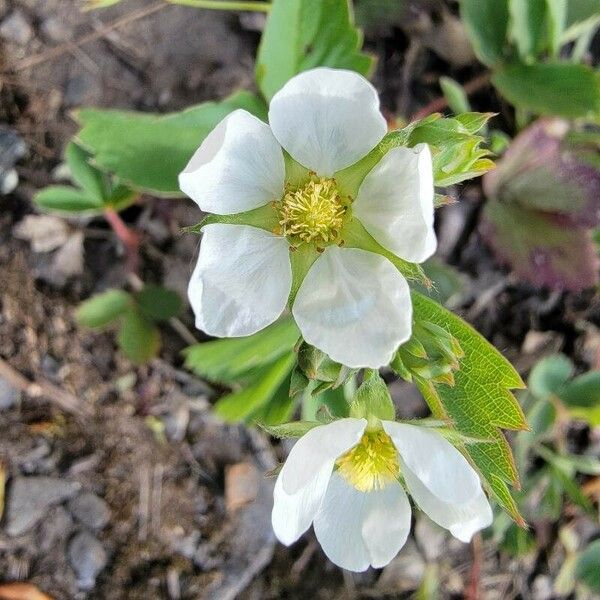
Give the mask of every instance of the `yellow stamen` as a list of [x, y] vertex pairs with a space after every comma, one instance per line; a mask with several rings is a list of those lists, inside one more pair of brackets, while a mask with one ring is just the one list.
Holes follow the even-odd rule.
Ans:
[[283, 235], [298, 242], [309, 242], [325, 244], [334, 242], [340, 233], [346, 208], [334, 179], [313, 177], [310, 181], [300, 188], [287, 189], [283, 198], [277, 205]]
[[400, 473], [400, 468], [397, 451], [390, 438], [382, 429], [365, 433], [358, 444], [336, 461], [339, 474], [351, 485], [360, 491], [367, 492], [384, 488], [387, 484], [397, 480]]

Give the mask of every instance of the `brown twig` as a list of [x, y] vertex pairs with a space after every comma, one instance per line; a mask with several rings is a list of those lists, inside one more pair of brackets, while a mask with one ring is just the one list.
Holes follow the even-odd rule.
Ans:
[[[435, 99], [415, 113], [409, 121], [413, 121], [421, 119], [433, 113], [439, 112], [448, 107], [448, 103], [445, 97], [440, 97]], [[490, 73], [485, 72], [466, 83], [463, 87], [466, 94], [470, 95], [483, 88], [490, 82]]]
[[64, 411], [79, 417], [88, 417], [92, 415], [92, 411], [90, 407], [83, 403], [75, 396], [69, 392], [45, 380], [39, 380], [32, 382], [15, 369], [0, 357], [0, 376], [6, 380], [13, 386], [32, 398], [37, 398], [44, 397], [48, 399], [58, 406]]
[[28, 69], [59, 57], [68, 52], [76, 51], [79, 47], [101, 38], [115, 29], [119, 28], [148, 16], [164, 8], [169, 5], [161, 0], [161, 1], [129, 14], [112, 22], [92, 33], [88, 34], [73, 42], [67, 42], [44, 52], [25, 58], [7, 71], [18, 72]]

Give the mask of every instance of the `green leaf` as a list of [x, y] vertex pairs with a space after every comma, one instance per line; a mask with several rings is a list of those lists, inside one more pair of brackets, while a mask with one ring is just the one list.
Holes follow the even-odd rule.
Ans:
[[199, 375], [213, 381], [225, 383], [235, 382], [254, 369], [268, 365], [293, 349], [300, 335], [299, 330], [292, 319], [283, 319], [273, 324], [261, 331], [251, 336], [239, 338], [231, 338], [196, 344], [189, 347], [184, 351], [185, 359], [185, 366]]
[[257, 424], [270, 435], [276, 438], [283, 439], [303, 437], [302, 436], [315, 427], [322, 425], [319, 421], [296, 421], [277, 425], [271, 425], [260, 423]]
[[574, 366], [570, 359], [564, 355], [559, 354], [546, 357], [537, 362], [530, 373], [528, 381], [529, 390], [538, 398], [548, 400], [552, 395], [557, 394], [561, 388], [571, 377], [574, 370]]
[[512, 64], [498, 69], [492, 77], [492, 81], [502, 95], [519, 109], [531, 111], [536, 114], [562, 116], [567, 118], [588, 117], [596, 117], [600, 115], [600, 74], [587, 65], [562, 63], [546, 64], [539, 63], [532, 65]]
[[467, 33], [473, 45], [476, 54], [480, 61], [490, 66], [495, 64], [502, 60], [504, 56], [509, 18], [508, 0], [461, 0], [460, 6], [462, 19], [466, 27]]
[[274, 0], [261, 40], [257, 57], [256, 76], [259, 88], [268, 101], [293, 76], [303, 71], [316, 67], [323, 66], [353, 70], [367, 77], [373, 66], [373, 58], [361, 52], [362, 42], [362, 34], [355, 28], [348, 0]]
[[510, 448], [500, 428], [513, 429], [527, 429], [527, 424], [521, 408], [509, 389], [523, 388], [524, 384], [516, 371], [502, 355], [467, 323], [440, 305], [416, 292], [412, 292], [414, 322], [431, 322], [444, 329], [457, 340], [464, 353], [459, 370], [454, 373], [454, 386], [435, 384], [424, 379], [416, 382], [436, 418], [450, 419], [461, 433], [494, 442], [468, 444], [467, 451], [501, 505], [508, 510], [515, 519], [522, 522], [515, 504], [511, 500], [506, 483], [518, 484], [518, 476]]
[[600, 592], [600, 540], [596, 540], [589, 545], [579, 556], [577, 560], [577, 564], [575, 570], [575, 579], [583, 583], [595, 592]]
[[600, 11], [598, 8], [597, 0], [568, 0], [567, 5], [566, 25], [562, 38], [562, 43], [573, 41], [585, 32], [594, 29], [600, 25]]
[[557, 56], [561, 46], [563, 34], [566, 24], [568, 5], [574, 3], [567, 0], [546, 0], [546, 4], [548, 21], [548, 36], [549, 48], [553, 56]]
[[87, 196], [83, 191], [69, 186], [57, 185], [47, 187], [38, 192], [33, 199], [35, 203], [41, 208], [45, 210], [67, 213], [90, 212], [101, 212], [103, 208], [103, 201]]
[[93, 155], [94, 164], [137, 188], [166, 196], [180, 196], [178, 176], [208, 133], [228, 114], [235, 109], [242, 108], [261, 118], [266, 119], [266, 107], [260, 99], [248, 92], [240, 92], [219, 103], [208, 102], [192, 107], [180, 112], [162, 115], [125, 111], [87, 108], [77, 111], [76, 116], [81, 126], [78, 138], [81, 144]]
[[298, 398], [291, 397], [289, 393], [291, 374], [290, 377], [286, 377], [276, 392], [264, 406], [260, 408], [252, 415], [252, 420], [264, 426], [270, 426], [285, 423], [292, 419], [298, 403]]
[[594, 370], [574, 378], [571, 382], [567, 383], [557, 392], [562, 402], [571, 407], [576, 407], [591, 408], [600, 406], [600, 370]]
[[289, 375], [293, 367], [296, 358], [294, 353], [288, 351], [270, 366], [263, 369], [254, 383], [240, 391], [229, 394], [219, 399], [214, 407], [215, 414], [224, 420], [230, 422], [237, 422], [250, 419], [256, 411], [265, 406], [271, 399], [283, 382]]
[[440, 79], [440, 86], [447, 102], [452, 111], [456, 114], [466, 113], [471, 111], [469, 100], [463, 86], [453, 79], [449, 77], [442, 76]]
[[508, 36], [516, 45], [521, 59], [526, 62], [534, 58], [537, 54], [543, 50], [546, 42], [545, 20], [546, 14], [546, 0], [509, 0], [509, 10], [510, 16], [509, 23]]
[[103, 174], [95, 168], [89, 164], [90, 155], [74, 142], [70, 142], [67, 146], [65, 153], [65, 158], [73, 181], [91, 198], [102, 204], [106, 194], [106, 187]]
[[109, 324], [124, 314], [132, 306], [132, 297], [126, 292], [119, 289], [110, 289], [87, 300], [80, 304], [75, 314], [77, 322], [87, 327], [96, 328], [103, 327]]
[[174, 291], [164, 287], [156, 285], [148, 284], [137, 294], [136, 299], [140, 309], [145, 316], [153, 320], [166, 320], [177, 315], [181, 309], [182, 305], [182, 301], [179, 295]]
[[139, 364], [143, 363], [153, 358], [158, 354], [161, 343], [160, 333], [150, 320], [147, 319], [142, 313], [135, 309], [131, 308], [125, 314], [118, 335], [118, 343], [120, 348], [132, 362]]

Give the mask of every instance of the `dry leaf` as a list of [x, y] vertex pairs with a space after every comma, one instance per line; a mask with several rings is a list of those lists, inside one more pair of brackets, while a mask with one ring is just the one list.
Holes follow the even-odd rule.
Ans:
[[8, 584], [0, 585], [0, 600], [53, 600], [51, 597], [43, 593], [34, 585], [27, 583], [10, 583]]

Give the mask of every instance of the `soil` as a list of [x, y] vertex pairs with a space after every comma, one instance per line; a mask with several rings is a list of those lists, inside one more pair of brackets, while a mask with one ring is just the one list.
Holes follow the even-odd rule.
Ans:
[[[7, 478], [6, 510], [0, 525], [0, 585], [16, 581], [30, 582], [55, 600], [85, 599], [300, 598], [409, 598], [426, 570], [438, 569], [442, 598], [464, 598], [475, 579], [484, 598], [552, 598], [548, 585], [564, 558], [556, 541], [556, 524], [541, 524], [535, 532], [550, 537], [537, 556], [519, 560], [503, 558], [489, 539], [466, 546], [445, 537], [421, 516], [407, 548], [386, 569], [357, 575], [344, 574], [327, 561], [310, 533], [289, 550], [275, 543], [269, 524], [273, 479], [267, 475], [285, 455], [286, 448], [255, 431], [220, 423], [210, 414], [210, 405], [219, 392], [183, 369], [181, 351], [187, 344], [178, 332], [165, 325], [160, 358], [136, 368], [116, 350], [114, 332], [87, 331], [74, 323], [74, 308], [92, 293], [129, 282], [122, 248], [102, 220], [70, 220], [65, 236], [81, 235], [84, 264], [78, 276], [56, 277], [55, 252], [34, 252], [30, 243], [14, 236], [16, 226], [35, 211], [31, 194], [51, 182], [65, 144], [77, 128], [70, 111], [88, 105], [166, 112], [253, 86], [253, 60], [262, 23], [260, 16], [219, 13], [131, 0], [103, 11], [84, 14], [76, 0], [0, 0], [0, 120], [22, 136], [29, 154], [17, 164], [19, 187], [0, 201], [0, 390], [9, 401], [0, 404], [0, 485]], [[482, 197], [477, 181], [453, 190], [462, 202], [439, 211], [440, 255], [464, 274], [467, 286], [456, 309], [513, 361], [524, 376], [541, 355], [561, 350], [573, 358], [580, 370], [600, 366], [600, 302], [596, 293], [571, 294], [536, 290], [497, 267], [476, 230]], [[373, 25], [367, 32], [367, 47], [379, 57], [374, 79], [388, 113], [414, 114], [438, 96], [437, 79], [442, 72], [465, 82], [481, 73], [457, 43], [453, 56], [436, 51], [433, 41], [441, 35], [439, 10], [428, 24], [422, 21], [440, 2], [414, 2], [410, 20]], [[125, 211], [123, 219], [143, 232], [141, 276], [184, 292], [197, 249], [196, 237], [178, 232], [200, 218], [192, 203], [144, 198], [142, 205]], [[67, 481], [77, 484], [73, 498], [90, 491], [108, 507], [107, 523], [93, 528], [76, 517], [68, 498], [39, 510], [32, 526], [14, 536], [8, 533], [16, 480], [46, 476], [47, 486]], [[423, 414], [423, 403], [411, 387], [394, 382], [392, 389], [405, 414]], [[487, 87], [471, 98], [487, 110], [495, 109], [510, 132], [511, 113]], [[579, 519], [588, 538], [600, 534], [590, 521], [569, 509], [563, 520]], [[571, 436], [582, 449], [595, 442], [589, 429], [579, 427]], [[182, 317], [183, 325], [200, 341], [189, 309]], [[73, 543], [83, 532], [88, 545], [73, 556]], [[103, 26], [126, 18], [130, 21], [107, 32]], [[95, 32], [95, 40], [83, 44], [79, 41]]]

